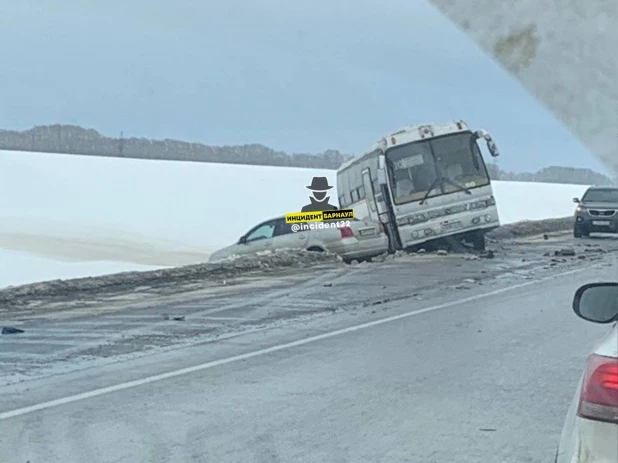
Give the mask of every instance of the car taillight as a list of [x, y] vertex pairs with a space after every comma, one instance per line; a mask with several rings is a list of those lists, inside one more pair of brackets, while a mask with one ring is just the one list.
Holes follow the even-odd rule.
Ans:
[[618, 423], [618, 359], [594, 354], [588, 358], [586, 371], [583, 380], [578, 410], [577, 415], [587, 419], [612, 423]]
[[385, 229], [384, 231], [384, 226], [382, 222], [379, 222], [378, 225], [379, 225], [379, 229], [380, 233], [384, 233]]
[[354, 235], [352, 229], [348, 227], [343, 227], [339, 229], [341, 237], [342, 238], [353, 237]]

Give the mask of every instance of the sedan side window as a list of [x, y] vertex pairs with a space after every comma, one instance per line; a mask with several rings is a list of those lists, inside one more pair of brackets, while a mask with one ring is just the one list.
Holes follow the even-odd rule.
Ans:
[[285, 222], [285, 219], [279, 219], [276, 224], [274, 236], [280, 236], [289, 234], [293, 233], [292, 226], [293, 224]]
[[268, 239], [273, 237], [275, 224], [271, 222], [259, 226], [247, 235], [246, 241], [248, 242], [257, 240], [262, 239]]

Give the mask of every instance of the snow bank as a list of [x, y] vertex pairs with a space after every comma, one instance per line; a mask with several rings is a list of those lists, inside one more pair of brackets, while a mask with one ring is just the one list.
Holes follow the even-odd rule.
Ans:
[[492, 183], [499, 210], [500, 219], [502, 224], [508, 224], [524, 220], [538, 220], [550, 218], [559, 218], [573, 215], [575, 206], [572, 200], [575, 196], [581, 198], [588, 186], [563, 184], [516, 182], [496, 181]]
[[[204, 262], [212, 250], [232, 243], [253, 225], [268, 218], [299, 210], [309, 200], [306, 187], [315, 175], [325, 176], [335, 185], [335, 171], [328, 170], [144, 160], [0, 151], [0, 262], [11, 264], [0, 266], [0, 287], [49, 279], [99, 275], [110, 272], [172, 266]], [[582, 195], [584, 186], [505, 182], [495, 182], [495, 191], [503, 224], [523, 220], [566, 216], [573, 213], [572, 197]], [[332, 199], [336, 203], [337, 193], [333, 188]]]
[[30, 253], [15, 252], [10, 250], [0, 248], [0, 289], [9, 286], [15, 286], [42, 281], [48, 281], [58, 279], [70, 279], [88, 276], [92, 277], [121, 272], [152, 270], [158, 268], [134, 263], [108, 261], [94, 262], [90, 261], [69, 263], [52, 259], [40, 257]]

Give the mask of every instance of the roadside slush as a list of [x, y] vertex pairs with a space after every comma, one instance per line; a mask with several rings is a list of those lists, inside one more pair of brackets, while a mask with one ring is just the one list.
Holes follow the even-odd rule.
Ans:
[[187, 346], [219, 341], [281, 326], [300, 327], [309, 321], [337, 315], [357, 316], [366, 313], [381, 313], [397, 301], [424, 304], [441, 297], [464, 297], [477, 291], [492, 289], [612, 261], [618, 250], [618, 239], [600, 238], [575, 240], [562, 231], [520, 238], [505, 238], [489, 243], [492, 253], [483, 257], [475, 253], [401, 253], [387, 256], [379, 261], [346, 266], [335, 256], [320, 253], [286, 252], [217, 264], [210, 264], [139, 274], [105, 276], [102, 281], [125, 281], [122, 285], [100, 285], [88, 280], [46, 283], [8, 305], [9, 297], [0, 307], [0, 324], [19, 327], [24, 333], [4, 336], [0, 345], [0, 383], [7, 384], [44, 375], [88, 367]]

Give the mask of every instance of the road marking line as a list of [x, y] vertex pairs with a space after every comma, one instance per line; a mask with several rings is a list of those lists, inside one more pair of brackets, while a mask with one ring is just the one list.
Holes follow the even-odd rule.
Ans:
[[123, 383], [65, 397], [5, 412], [0, 413], [0, 420], [4, 420], [67, 404], [100, 396], [111, 393], [144, 385], [232, 363], [239, 361], [312, 343], [322, 340], [365, 329], [437, 310], [467, 303], [547, 281], [600, 266], [596, 265], [572, 270], [541, 279], [518, 284], [488, 292], [410, 312], [404, 313], [310, 337], [303, 339], [221, 359], [177, 370]]

